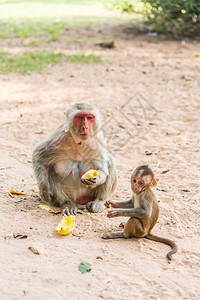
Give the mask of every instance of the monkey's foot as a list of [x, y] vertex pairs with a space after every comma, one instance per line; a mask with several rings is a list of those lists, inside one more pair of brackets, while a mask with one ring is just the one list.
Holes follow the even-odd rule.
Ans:
[[111, 233], [105, 233], [100, 237], [103, 239], [111, 239], [112, 237], [111, 238]]
[[92, 201], [87, 203], [86, 208], [89, 212], [98, 213], [103, 211], [104, 209], [104, 202], [102, 201]]
[[109, 232], [102, 235], [101, 238], [106, 239], [113, 239], [120, 238], [124, 238], [124, 232], [122, 231], [118, 231], [114, 232]]
[[75, 215], [79, 212], [81, 212], [81, 210], [82, 210], [86, 207], [83, 207], [83, 206], [72, 203], [73, 204], [69, 203], [71, 204], [66, 204], [64, 208], [63, 209], [63, 216], [64, 214], [68, 216], [71, 215]]

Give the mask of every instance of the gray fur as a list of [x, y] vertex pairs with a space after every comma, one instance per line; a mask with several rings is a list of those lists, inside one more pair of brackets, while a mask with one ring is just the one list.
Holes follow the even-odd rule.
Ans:
[[[66, 122], [57, 128], [48, 138], [37, 145], [34, 150], [33, 155], [33, 166], [39, 188], [40, 197], [51, 204], [67, 209], [68, 214], [72, 213], [75, 214], [80, 206], [76, 204], [76, 199], [83, 196], [88, 196], [91, 200], [87, 205], [88, 210], [95, 212], [103, 211], [103, 204], [114, 190], [117, 183], [117, 174], [114, 159], [107, 151], [106, 145], [101, 127], [101, 118], [99, 112], [93, 105], [85, 103], [77, 103], [69, 108], [66, 114], [67, 118]], [[79, 145], [80, 140], [73, 123], [74, 115], [81, 111], [94, 113], [95, 117], [95, 122], [92, 134], [86, 141], [82, 141]], [[91, 169], [95, 169], [100, 173], [97, 178], [97, 182], [89, 187], [86, 187], [81, 181], [79, 175], [81, 170], [84, 173]], [[71, 170], [74, 170], [74, 176], [72, 176]]]

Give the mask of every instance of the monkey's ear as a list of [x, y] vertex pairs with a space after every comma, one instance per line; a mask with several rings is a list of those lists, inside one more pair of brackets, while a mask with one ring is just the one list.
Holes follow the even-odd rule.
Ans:
[[154, 178], [151, 183], [151, 187], [156, 187], [159, 180], [158, 178]]

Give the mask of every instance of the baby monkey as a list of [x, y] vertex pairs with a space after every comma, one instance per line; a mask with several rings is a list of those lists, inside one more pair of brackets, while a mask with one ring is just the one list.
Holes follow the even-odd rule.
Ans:
[[157, 181], [154, 177], [153, 171], [146, 165], [142, 165], [135, 169], [131, 177], [131, 186], [133, 193], [131, 199], [127, 201], [120, 202], [111, 200], [106, 202], [106, 208], [111, 206], [115, 209], [110, 210], [107, 215], [110, 218], [120, 216], [126, 216], [130, 218], [124, 226], [124, 230], [122, 231], [110, 232], [106, 233], [101, 237], [104, 239], [127, 238], [135, 237], [138, 238], [142, 238], [143, 237], [154, 241], [163, 243], [171, 246], [172, 250], [167, 253], [168, 260], [172, 260], [172, 254], [176, 253], [178, 249], [176, 244], [172, 241], [168, 239], [164, 238], [151, 234], [151, 231], [155, 225], [158, 219], [159, 215], [159, 206], [155, 196], [150, 187], [154, 187], [157, 185]]

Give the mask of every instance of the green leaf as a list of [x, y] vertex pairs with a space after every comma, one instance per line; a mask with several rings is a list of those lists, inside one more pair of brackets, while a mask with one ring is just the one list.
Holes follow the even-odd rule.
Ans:
[[83, 274], [84, 274], [91, 271], [91, 264], [86, 262], [81, 262], [78, 267], [79, 271]]

